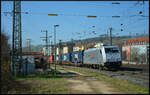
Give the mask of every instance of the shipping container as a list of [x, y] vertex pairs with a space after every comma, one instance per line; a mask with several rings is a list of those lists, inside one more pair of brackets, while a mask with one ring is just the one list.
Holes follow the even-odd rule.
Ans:
[[59, 55], [56, 55], [56, 61], [59, 61]]
[[52, 63], [53, 63], [54, 60], [54, 56], [52, 54], [49, 58], [49, 62]]
[[78, 63], [79, 63], [83, 62], [83, 58], [84, 54], [83, 56], [83, 51], [75, 51], [77, 52], [73, 52], [72, 55], [72, 62], [75, 62], [76, 59]]
[[68, 52], [68, 47], [63, 47], [63, 54], [69, 53]]
[[59, 48], [56, 48], [56, 55], [59, 55]]
[[46, 47], [43, 47], [43, 50], [44, 56], [48, 56], [51, 55], [52, 52], [52, 48], [51, 47], [47, 47], [47, 50]]
[[[26, 72], [26, 68], [27, 69], [27, 73], [29, 74], [34, 72], [35, 70], [35, 64], [31, 63], [26, 64], [24, 60], [23, 63], [21, 65], [21, 72], [24, 76]], [[15, 64], [14, 66], [14, 70], [15, 74], [19, 71], [19, 64]], [[11, 71], [13, 71], [13, 64], [11, 63], [10, 67], [11, 65]], [[28, 67], [26, 67], [26, 66], [27, 66]]]
[[63, 54], [62, 57], [62, 61], [65, 62], [70, 62], [71, 60], [71, 53], [66, 53], [68, 54]]
[[35, 55], [33, 56], [38, 55], [39, 55], [43, 56], [45, 54], [42, 52], [22, 52], [22, 55]]
[[28, 62], [29, 63], [33, 63], [34, 64], [35, 63], [34, 56], [32, 55], [23, 55], [22, 57], [24, 62], [26, 58]]
[[75, 46], [77, 47], [73, 47], [73, 52], [77, 51], [81, 51], [84, 50], [84, 46]]
[[[35, 64], [29, 63], [28, 64], [24, 63], [22, 65], [22, 74], [24, 75], [26, 73], [26, 69], [27, 69], [27, 73], [29, 73], [27, 74], [35, 72]], [[26, 66], [27, 66], [28, 67], [26, 67]]]
[[79, 47], [75, 46], [77, 47], [73, 47], [73, 52], [78, 51], [79, 51]]

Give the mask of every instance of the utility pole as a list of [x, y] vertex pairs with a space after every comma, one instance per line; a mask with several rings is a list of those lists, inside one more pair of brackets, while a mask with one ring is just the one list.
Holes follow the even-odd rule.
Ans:
[[[31, 39], [29, 38], [25, 40], [27, 40], [27, 42], [28, 52], [31, 52]], [[28, 73], [28, 59], [25, 59], [25, 68], [26, 66], [25, 72], [26, 70], [25, 75], [29, 74]]]
[[46, 43], [45, 42], [46, 50], [46, 56], [48, 56], [48, 31], [47, 30], [43, 31], [41, 29], [41, 32], [46, 32], [46, 36], [44, 37], [40, 37], [42, 38], [46, 38], [44, 39]]
[[55, 54], [54, 59], [55, 69], [54, 73], [56, 76], [56, 27], [60, 26], [58, 25], [54, 25], [54, 56]]
[[14, 75], [16, 75], [14, 76], [18, 75], [18, 72], [20, 76], [21, 75], [21, 71], [22, 57], [22, 38], [21, 23], [21, 0], [14, 0], [13, 3], [13, 31], [12, 35], [13, 33], [12, 38], [12, 64], [13, 70], [12, 68], [13, 74]]
[[[41, 32], [45, 32], [46, 34], [45, 37], [41, 37], [41, 38], [45, 38], [43, 40], [45, 40], [46, 43], [45, 44], [46, 45], [46, 48], [45, 49], [46, 49], [45, 52], [46, 54], [45, 55], [49, 58], [50, 55], [49, 53], [50, 48], [48, 48], [49, 39], [50, 37], [48, 37], [48, 31], [46, 30], [45, 31], [41, 31]], [[46, 63], [47, 65], [46, 65], [46, 68], [50, 68], [50, 63], [48, 63], [48, 64]], [[46, 59], [49, 60], [49, 59]], [[48, 67], [47, 67], [48, 66]]]
[[[48, 43], [49, 43], [48, 56], [50, 57], [51, 54], [50, 54], [52, 51], [51, 47], [52, 48], [51, 46], [50, 39], [52, 36], [49, 36]], [[48, 68], [50, 68], [50, 61], [47, 62], [49, 62], [48, 65], [49, 63]], [[49, 59], [49, 58], [48, 57], [48, 59]]]
[[107, 29], [107, 38], [109, 38], [109, 31]]
[[62, 63], [62, 46], [61, 41], [63, 40], [59, 40], [59, 61], [61, 65]]
[[27, 42], [28, 52], [31, 52], [31, 39], [28, 38], [27, 40], [26, 38]]
[[48, 54], [50, 57], [50, 38], [48, 38]]
[[108, 28], [110, 29], [110, 44], [112, 47], [112, 27]]
[[53, 48], [53, 42], [51, 40], [51, 55], [54, 55]]

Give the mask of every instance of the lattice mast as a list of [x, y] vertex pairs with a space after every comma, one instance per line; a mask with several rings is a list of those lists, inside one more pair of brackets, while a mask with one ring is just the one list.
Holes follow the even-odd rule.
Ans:
[[22, 56], [22, 35], [21, 31], [22, 33], [21, 28], [21, 0], [14, 0], [13, 3], [13, 33], [12, 37], [13, 35], [12, 39], [13, 37], [12, 44], [12, 55], [13, 69], [13, 73], [16, 74], [14, 71], [16, 69], [14, 68], [15, 66], [17, 71], [16, 72], [20, 74], [21, 70]]

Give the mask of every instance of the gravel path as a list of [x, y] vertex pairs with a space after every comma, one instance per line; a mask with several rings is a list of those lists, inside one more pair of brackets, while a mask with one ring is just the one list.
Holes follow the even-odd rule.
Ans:
[[97, 94], [95, 93], [104, 94], [121, 94], [123, 93], [118, 90], [119, 89], [114, 88], [107, 84], [102, 81], [100, 81], [97, 79], [93, 77], [89, 76], [87, 76], [78, 72], [75, 72], [75, 71], [57, 68], [57, 70], [61, 72], [62, 73], [76, 73], [76, 77], [68, 78], [66, 78], [70, 85], [71, 91], [70, 93], [73, 94]]
[[[75, 67], [71, 66], [74, 68], [82, 69], [93, 72], [98, 73], [100, 73], [116, 79], [124, 80], [129, 81], [133, 83], [144, 87], [149, 88], [149, 72], [145, 71], [147, 72], [143, 71], [145, 70], [140, 69], [125, 67], [121, 67], [120, 70], [114, 71], [99, 71], [98, 69], [94, 69], [82, 67]], [[149, 69], [147, 70], [149, 71]]]

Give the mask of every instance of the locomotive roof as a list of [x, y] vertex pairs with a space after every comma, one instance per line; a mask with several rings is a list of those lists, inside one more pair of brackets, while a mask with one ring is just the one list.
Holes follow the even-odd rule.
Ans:
[[86, 52], [91, 51], [103, 48], [110, 48], [119, 47], [117, 46], [100, 46], [102, 47], [91, 48], [87, 50], [84, 51]]

